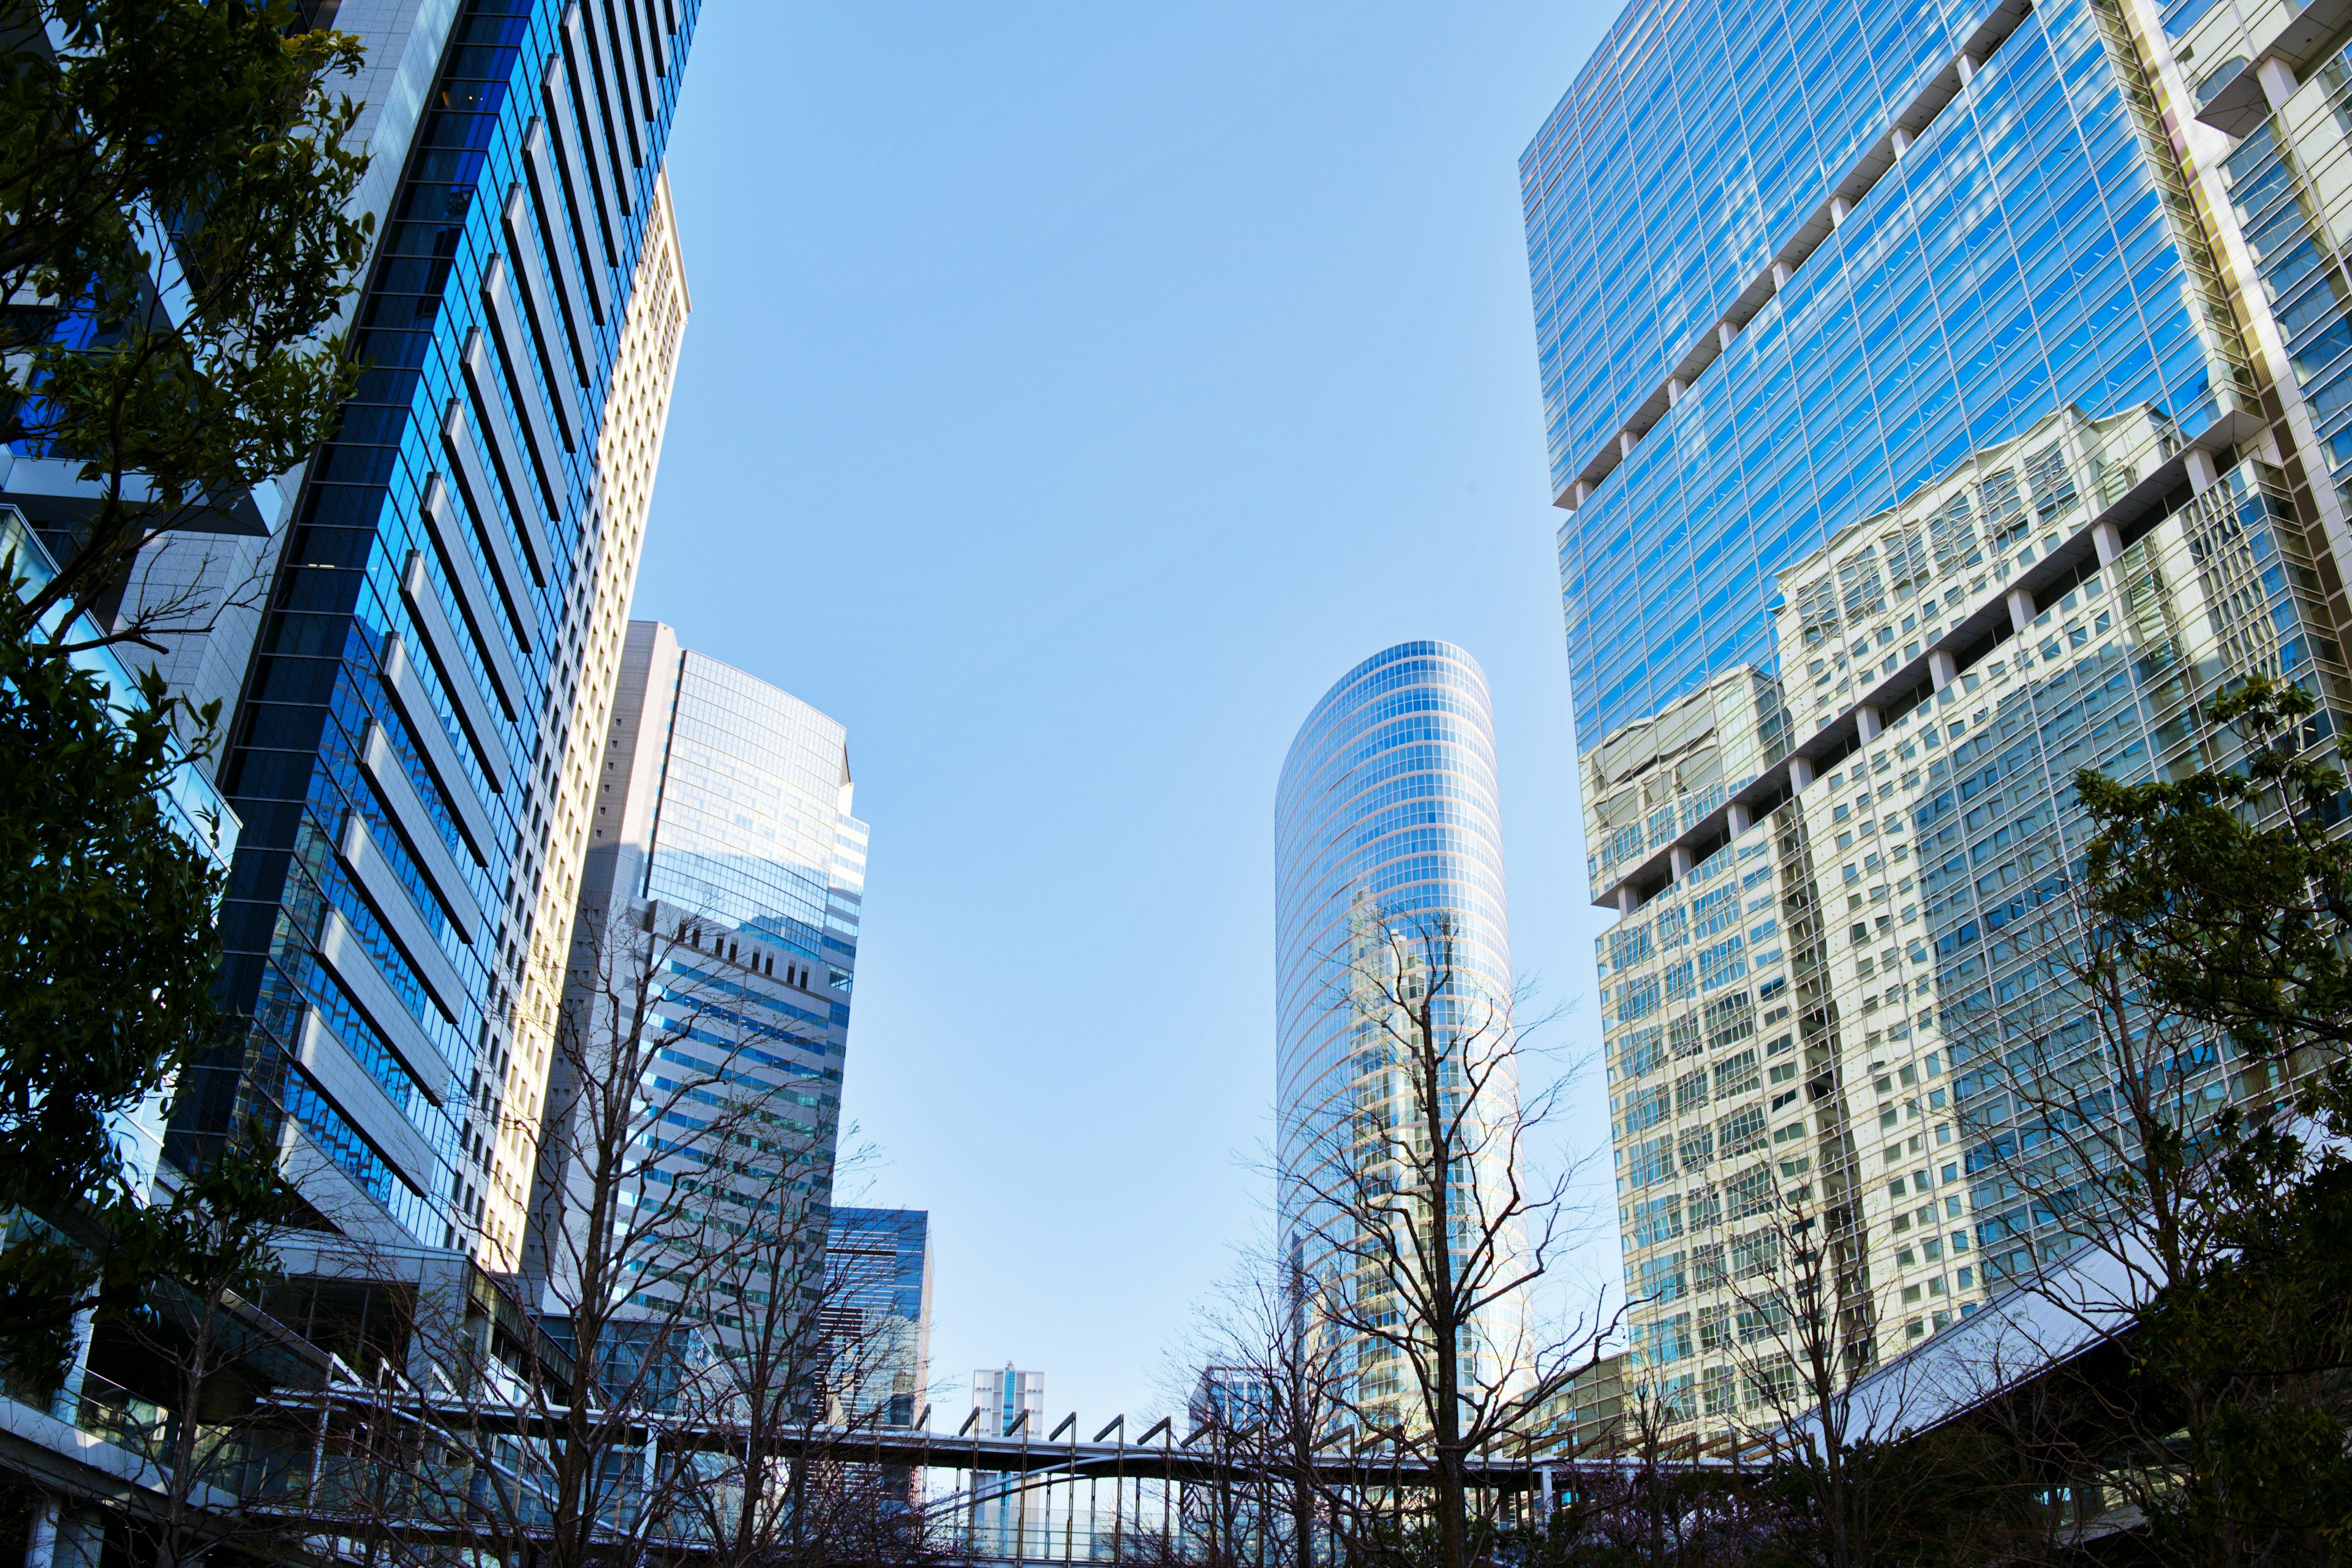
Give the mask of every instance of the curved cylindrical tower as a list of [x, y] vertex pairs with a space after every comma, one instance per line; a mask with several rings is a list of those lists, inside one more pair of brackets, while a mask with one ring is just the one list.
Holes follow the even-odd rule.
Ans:
[[[1277, 986], [1277, 1152], [1281, 1241], [1291, 1262], [1315, 1279], [1338, 1268], [1346, 1221], [1328, 1200], [1364, 1153], [1349, 1127], [1358, 1111], [1393, 1103], [1397, 1092], [1379, 1019], [1369, 1005], [1364, 958], [1385, 931], [1444, 931], [1458, 1014], [1507, 1022], [1512, 987], [1491, 710], [1484, 672], [1465, 650], [1439, 641], [1400, 643], [1363, 661], [1330, 688], [1298, 731], [1282, 769], [1276, 808]], [[1516, 1082], [1507, 1072], [1496, 1081], [1490, 1114], [1516, 1115]], [[1505, 1139], [1482, 1147], [1480, 1158], [1507, 1158]]]

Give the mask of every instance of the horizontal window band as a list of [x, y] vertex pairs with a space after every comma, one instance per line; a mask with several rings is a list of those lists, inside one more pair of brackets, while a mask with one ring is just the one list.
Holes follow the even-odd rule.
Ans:
[[[536, 229], [530, 226], [521, 186], [512, 186], [503, 222], [512, 261], [510, 268], [494, 261], [513, 285], [492, 289], [487, 275], [484, 289], [511, 370], [526, 361], [537, 367], [551, 394], [564, 449], [576, 452], [581, 445], [582, 414], [568, 344], [566, 325], [556, 316], [538, 252]], [[515, 310], [514, 289], [519, 287], [522, 299], [522, 311]], [[545, 422], [534, 407], [534, 420], [544, 435]]]
[[522, 567], [504, 525], [504, 512], [494, 498], [491, 479], [461, 401], [452, 398], [446, 406], [442, 430], [444, 447], [457, 482], [459, 497], [470, 511], [524, 648], [532, 647], [536, 616]]
[[410, 1185], [421, 1192], [432, 1190], [438, 1165], [422, 1135], [378, 1081], [363, 1068], [315, 1007], [305, 1007], [294, 1059], [316, 1089]]
[[[488, 851], [495, 841], [488, 815], [464, 772], [456, 745], [444, 726], [399, 635], [387, 635], [382, 655], [383, 684], [452, 809], [451, 816], [473, 847], [478, 862], [488, 865]], [[501, 765], [488, 775], [497, 793], [504, 794], [504, 769]]]
[[551, 558], [540, 516], [559, 517], [562, 505], [535, 463], [529, 463], [500, 388], [501, 371], [491, 363], [491, 352], [487, 336], [477, 327], [469, 331], [459, 359], [475, 409], [478, 428], [488, 432], [492, 466], [521, 533], [534, 578], [543, 586], [550, 579]]
[[461, 868], [433, 818], [424, 798], [393, 749], [389, 736], [380, 723], [370, 721], [359, 750], [362, 763], [386, 810], [461, 940], [471, 945], [482, 922], [481, 910], [464, 882]]
[[[608, 194], [615, 213], [624, 219], [633, 214], [632, 192], [616, 126], [629, 123], [626, 102], [613, 78], [607, 52], [601, 48], [594, 22], [583, 17], [582, 7], [593, 0], [575, 0], [566, 15], [567, 38], [576, 49], [586, 82], [575, 80], [574, 86], [588, 161], [609, 178]], [[619, 266], [620, 247], [615, 247], [614, 266]]]
[[641, 5], [642, 23], [651, 55], [654, 72], [656, 78], [667, 78], [670, 70], [671, 57], [667, 37], [667, 31], [661, 15], [663, 0], [632, 0]]
[[536, 339], [524, 323], [514, 304], [513, 273], [504, 257], [493, 256], [484, 273], [483, 298], [489, 313], [495, 359], [503, 362], [506, 383], [515, 403], [524, 416], [522, 431], [533, 471], [552, 518], [561, 517], [565, 483], [554, 432], [536, 367], [543, 364]]
[[[566, 98], [556, 57], [550, 56], [543, 96], [549, 117], [539, 125], [537, 149], [529, 136], [525, 142], [526, 164], [541, 197], [541, 209], [551, 226], [566, 227], [559, 256], [567, 279], [584, 282], [594, 320], [600, 324], [609, 320], [610, 310], [604, 264], [613, 249], [598, 198], [583, 171], [563, 122]], [[583, 346], [592, 340], [583, 332]], [[601, 252], [595, 238], [604, 241]]]
[[645, 62], [634, 0], [592, 0], [600, 8], [624, 101], [629, 106], [629, 132], [634, 163], [641, 168], [644, 162], [644, 135], [638, 121], [650, 125], [656, 117], [655, 103]]
[[551, 112], [551, 124], [566, 162], [567, 172], [582, 182], [577, 194], [594, 202], [606, 265], [617, 267], [621, 249], [614, 229], [609, 160], [600, 161], [596, 151], [603, 142], [591, 129], [596, 119], [595, 105], [591, 102], [593, 64], [582, 65], [587, 47], [574, 6], [568, 10], [561, 29], [562, 70], [551, 69], [544, 85]]
[[418, 1018], [403, 1004], [341, 911], [330, 906], [320, 944], [320, 960], [362, 1018], [382, 1036], [429, 1099], [436, 1104], [444, 1102], [455, 1079], [454, 1069], [433, 1044]]
[[346, 870], [397, 949], [421, 980], [428, 996], [451, 1024], [457, 1023], [467, 993], [456, 969], [399, 878], [396, 868], [377, 843], [362, 814], [348, 812], [337, 852]]
[[493, 760], [503, 756], [503, 749], [490, 709], [479, 691], [475, 676], [463, 657], [457, 631], [448, 618], [425, 567], [422, 551], [410, 551], [401, 578], [403, 597], [446, 690], [450, 694], [458, 718], [488, 771], [493, 771]]
[[511, 606], [501, 603], [484, 582], [468, 545], [473, 534], [461, 520], [457, 502], [437, 471], [429, 475], [421, 512], [490, 674], [501, 706], [510, 720], [519, 720], [524, 708], [525, 686], [508, 644], [510, 633], [526, 650], [530, 645], [515, 621]]

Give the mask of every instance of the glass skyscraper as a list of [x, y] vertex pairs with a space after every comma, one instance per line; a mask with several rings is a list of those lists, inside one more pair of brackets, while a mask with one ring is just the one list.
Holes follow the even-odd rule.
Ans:
[[874, 1423], [900, 1428], [915, 1426], [929, 1406], [929, 1367], [932, 1280], [929, 1216], [927, 1211], [844, 1206], [830, 1210], [825, 1253], [825, 1308], [838, 1348], [832, 1358], [831, 1376], [842, 1419], [851, 1424]]
[[229, 987], [252, 1029], [182, 1080], [172, 1134], [184, 1160], [236, 1119], [258, 1115], [278, 1130], [289, 1176], [320, 1223], [391, 1249], [457, 1247], [493, 1270], [517, 1267], [564, 954], [639, 532], [687, 302], [660, 167], [698, 8], [698, 0], [465, 0], [341, 8], [375, 47], [365, 79], [380, 239], [352, 322], [360, 390], [307, 469], [285, 529], [218, 779], [244, 826], [224, 912]]
[[[1771, 1220], [1792, 1201], [1827, 1217], [1839, 1252], [1839, 1312], [1880, 1362], [1969, 1316], [2068, 1245], [2009, 1177], [1998, 1059], [2018, 1040], [2088, 1049], [2083, 1008], [2067, 1001], [2068, 886], [2085, 838], [2070, 779], [2084, 765], [2137, 780], [2227, 759], [2196, 709], [2229, 679], [2258, 670], [2304, 683], [2328, 705], [2311, 738], [2325, 749], [2351, 698], [2339, 652], [2341, 509], [2328, 442], [2343, 279], [2322, 204], [2292, 201], [2291, 135], [2341, 151], [2343, 68], [2305, 89], [2271, 68], [2277, 121], [2224, 93], [2289, 13], [2101, 0], [1859, 6], [1838, 0], [1640, 0], [1622, 16], [1521, 161], [1551, 467], [1593, 892], [1622, 917], [1600, 946], [1621, 1234], [1633, 1317], [1628, 1388], [1670, 1422], [1707, 1433], [1768, 1416], [1795, 1381], [1756, 1297], [1776, 1267]], [[2252, 116], [2235, 132], [2196, 122], [2200, 100]]]
[[[780, 1134], [748, 1164], [688, 1132], [678, 1142], [708, 1169], [734, 1172], [703, 1187], [719, 1202], [732, 1194], [760, 1214], [791, 1203], [802, 1207], [766, 1221], [814, 1272], [823, 1255], [858, 942], [868, 829], [852, 815], [853, 788], [845, 727], [778, 688], [678, 645], [674, 630], [659, 621], [629, 622], [592, 818], [573, 949], [576, 1010], [611, 1006], [614, 994], [631, 994], [644, 965], [648, 1035], [639, 1045], [676, 1068], [729, 1085], [761, 1104], [760, 1121]], [[583, 1176], [562, 1166], [575, 1146], [593, 1158], [593, 1129], [578, 1141], [551, 1136], [539, 1165], [541, 1184], [582, 1185]], [[550, 1116], [562, 1113], [571, 1073], [594, 1065], [564, 1063], [553, 1077]], [[596, 1017], [592, 1037], [610, 1041], [631, 1026]], [[681, 1173], [648, 1170], [651, 1182]]]
[[[1445, 930], [1454, 956], [1455, 995], [1441, 1007], [1442, 1026], [1475, 1024], [1490, 1009], [1507, 1019], [1513, 994], [1491, 710], [1484, 672], [1465, 651], [1441, 642], [1407, 642], [1381, 651], [1348, 672], [1315, 706], [1292, 743], [1281, 773], [1276, 805], [1278, 1218], [1281, 1247], [1303, 1279], [1351, 1293], [1381, 1290], [1380, 1281], [1348, 1275], [1346, 1220], [1327, 1199], [1346, 1187], [1364, 1157], [1355, 1131], [1359, 1112], [1401, 1111], [1408, 1100], [1360, 969], [1388, 929]], [[1368, 1407], [1403, 1398], [1407, 1386], [1402, 1360], [1370, 1343], [1349, 1347], [1355, 1399]], [[1493, 1182], [1496, 1173], [1471, 1173], [1473, 1181]]]

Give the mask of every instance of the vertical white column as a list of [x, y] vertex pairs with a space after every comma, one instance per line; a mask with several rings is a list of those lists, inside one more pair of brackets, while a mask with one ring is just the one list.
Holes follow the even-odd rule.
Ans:
[[2023, 588], [2011, 588], [2005, 598], [2013, 629], [2020, 636], [2025, 635], [2039, 613], [2033, 595]]

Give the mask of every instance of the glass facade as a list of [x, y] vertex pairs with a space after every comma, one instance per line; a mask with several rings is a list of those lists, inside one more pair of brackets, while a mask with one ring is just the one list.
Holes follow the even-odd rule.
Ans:
[[[2255, 282], [2244, 291], [2275, 333], [2274, 350], [2287, 364], [2288, 416], [2315, 456], [2312, 474], [2340, 498], [2352, 473], [2352, 276], [2345, 265], [2352, 222], [2352, 53], [2335, 23], [2303, 30], [2320, 41], [2308, 54], [2294, 53], [2292, 70], [2267, 89], [2252, 81], [2252, 56], [2275, 57], [2306, 7], [2274, 0], [2171, 0], [2163, 14], [2167, 82], [2177, 100], [2240, 136], [2218, 162], [2220, 177]], [[2231, 104], [2232, 98], [2252, 100], [2251, 110]]]
[[[840, 724], [778, 689], [688, 649], [672, 670], [665, 724], [636, 731], [648, 742], [662, 741], [658, 788], [637, 899], [697, 916], [766, 942], [810, 978], [801, 990], [821, 1001], [787, 1003], [800, 1023], [824, 1031], [837, 1059], [828, 1076], [835, 1084], [849, 1017], [868, 834], [852, 814], [845, 731]], [[650, 625], [635, 623], [633, 639]]]
[[656, 205], [659, 165], [698, 11], [697, 0], [464, 0], [456, 14], [394, 194], [352, 328], [361, 388], [310, 469], [287, 534], [219, 780], [246, 826], [225, 916], [232, 994], [255, 1025], [234, 1049], [189, 1074], [173, 1130], [186, 1159], [235, 1118], [257, 1114], [278, 1125], [296, 1182], [327, 1225], [436, 1246], [454, 1245], [480, 1210], [464, 1198], [483, 1170], [483, 1083], [503, 1081], [509, 1057], [542, 1052], [517, 1037], [534, 981], [524, 972], [545, 885], [557, 884], [567, 913], [578, 869], [551, 857], [559, 773], [574, 718], [604, 522], [599, 439], [636, 264]]
[[[2168, 125], [2188, 119], [2181, 23], [2102, 0], [1867, 14], [1842, 5], [1635, 4], [1522, 161], [1559, 541], [1593, 891], [1622, 918], [1598, 942], [1629, 1334], [1628, 1395], [1705, 1434], [1771, 1416], [1795, 1380], [1781, 1328], [1752, 1306], [1779, 1267], [1773, 1221], [1794, 1203], [1830, 1218], [1843, 1260], [1841, 1305], [1879, 1362], [1962, 1321], [2071, 1245], [2014, 1179], [2019, 1135], [2004, 1064], [2024, 1042], [2061, 1062], [2097, 1044], [2071, 978], [2072, 887], [2086, 837], [2071, 779], [2084, 766], [2137, 781], [2231, 760], [2197, 710], [2227, 681], [2258, 671], [2304, 683], [2329, 706], [2305, 739], [2326, 751], [2352, 697], [2341, 658], [2330, 461], [2328, 383], [2312, 360], [2343, 276], [2325, 277], [2318, 205], [2288, 201], [2279, 150], [2291, 116], [2247, 129], [2235, 153], [2181, 161]], [[2340, 97], [2341, 73], [2297, 100], [2315, 124]], [[2217, 1055], [2195, 1092], [2229, 1093], [2231, 1065]]]
[[825, 1270], [826, 1310], [846, 1349], [833, 1357], [835, 1396], [848, 1423], [873, 1422], [894, 1427], [915, 1427], [929, 1406], [929, 1363], [932, 1274], [928, 1211], [835, 1206], [829, 1215]]
[[[1769, 584], [1785, 563], [2062, 406], [2102, 414], [2152, 402], [2192, 432], [2209, 426], [2240, 378], [2240, 350], [2174, 164], [2111, 37], [2122, 24], [2088, 0], [2035, 8], [1696, 377], [1562, 529], [1561, 568], [1580, 731], [1592, 738], [1661, 709], [1739, 663], [1770, 667]], [[1977, 18], [1958, 9], [1642, 5], [1629, 11], [1522, 162], [1555, 489], [1568, 492], [1675, 366], [1687, 341], [1716, 331], [1742, 283], [1769, 273], [1798, 220], [1952, 58]]]
[[[1352, 668], [1318, 702], [1295, 738], [1281, 773], [1276, 805], [1278, 1205], [1282, 1244], [1296, 1265], [1318, 1279], [1332, 1265], [1341, 1219], [1312, 1194], [1339, 1189], [1357, 1153], [1355, 1116], [1404, 1094], [1358, 973], [1367, 935], [1397, 921], [1444, 920], [1454, 940], [1457, 995], [1438, 1005], [1442, 1026], [1458, 1025], [1491, 1005], [1507, 1016], [1513, 996], [1491, 709], [1484, 674], [1468, 653], [1443, 642], [1410, 642], [1389, 648]], [[1354, 1349], [1358, 1397], [1369, 1403], [1402, 1395], [1402, 1364], [1366, 1344]]]
[[[869, 833], [852, 813], [853, 791], [845, 727], [784, 691], [679, 645], [665, 623], [629, 622], [614, 712], [598, 781], [574, 947], [593, 952], [623, 932], [655, 931], [648, 1026], [663, 1032], [660, 1060], [774, 1100], [786, 1134], [770, 1148], [803, 1209], [785, 1227], [826, 1213], [830, 1200]], [[714, 1163], [733, 1164], [753, 1185], [739, 1194], [763, 1209], [775, 1204], [773, 1170], [747, 1169], [687, 1141]], [[574, 1008], [612, 1005], [604, 984], [583, 968]], [[543, 1181], [579, 1180], [577, 1176], [542, 1157]], [[628, 1026], [597, 1018], [592, 1026], [600, 1039]], [[809, 1229], [805, 1255], [814, 1268], [819, 1245]]]

